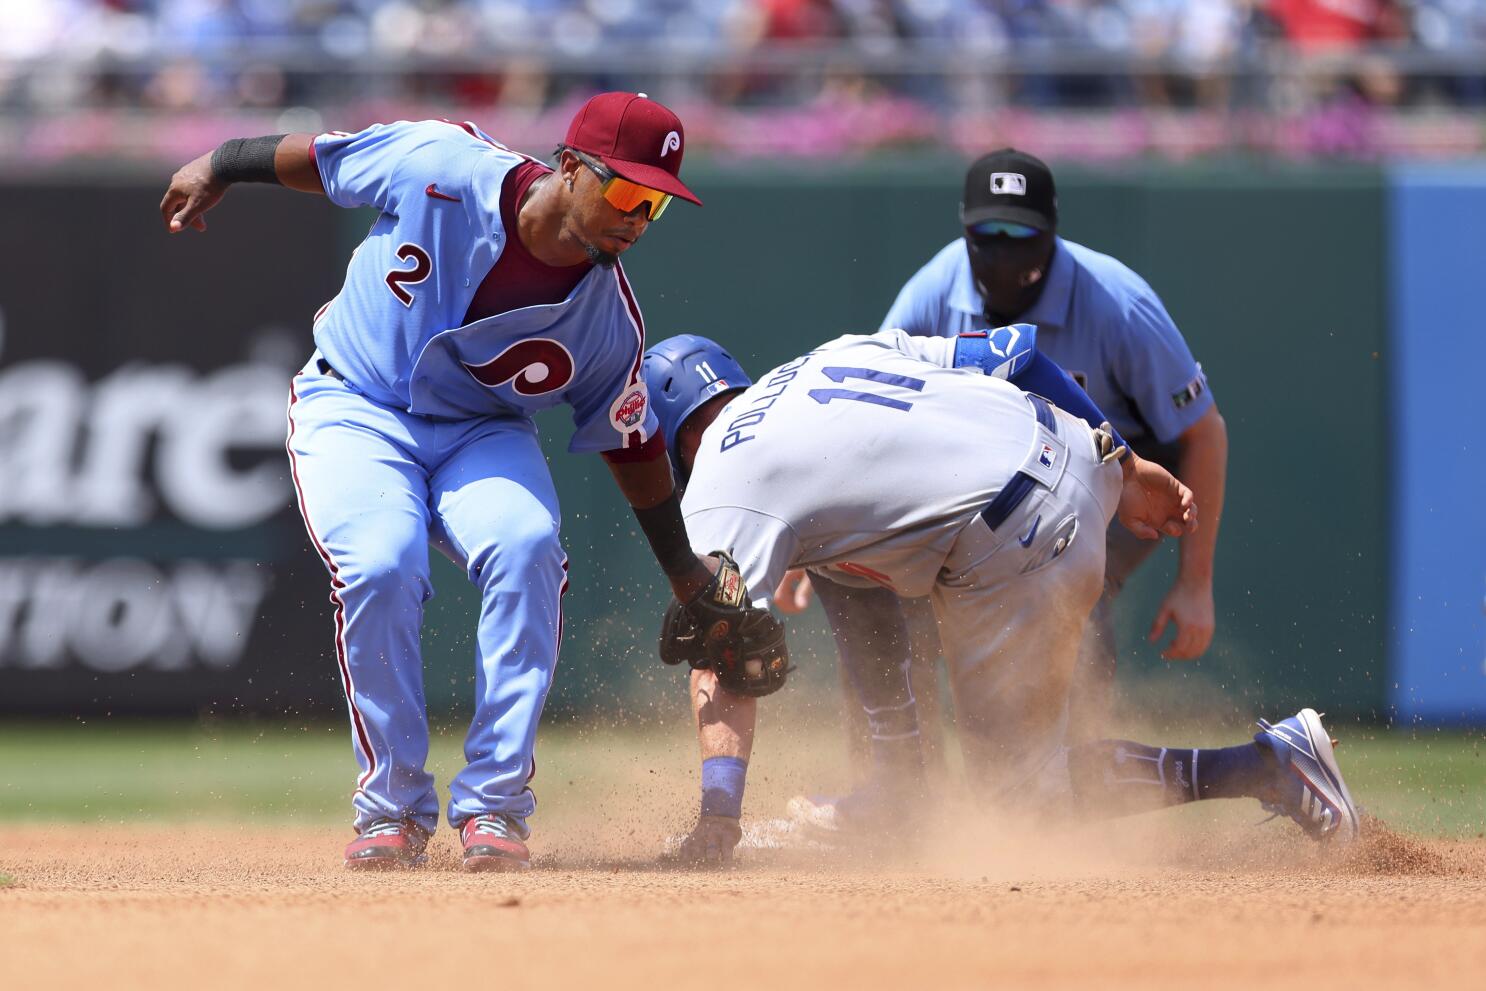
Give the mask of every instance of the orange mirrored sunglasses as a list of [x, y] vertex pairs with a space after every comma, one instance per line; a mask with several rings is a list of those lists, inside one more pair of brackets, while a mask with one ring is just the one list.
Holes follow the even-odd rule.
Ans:
[[626, 215], [643, 204], [648, 204], [647, 217], [652, 222], [658, 220], [673, 199], [672, 195], [632, 182], [616, 175], [585, 154], [574, 151], [573, 154], [602, 181], [601, 192], [607, 202]]

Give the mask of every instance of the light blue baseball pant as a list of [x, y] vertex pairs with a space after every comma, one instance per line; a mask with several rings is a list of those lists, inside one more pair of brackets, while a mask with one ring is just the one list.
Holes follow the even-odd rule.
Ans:
[[447, 818], [456, 828], [472, 815], [500, 811], [522, 822], [536, 809], [530, 781], [537, 725], [557, 661], [567, 564], [558, 539], [558, 502], [532, 422], [522, 419], [433, 420], [372, 403], [335, 377], [319, 373], [313, 360], [292, 382], [287, 447], [300, 505], [312, 541], [331, 573], [338, 660], [361, 771], [353, 801], [358, 831], [379, 818], [410, 819], [432, 831], [440, 809], [433, 778], [425, 769], [429, 741], [419, 644], [424, 604], [432, 595], [428, 549], [431, 542], [462, 567], [482, 595], [477, 637], [475, 714], [464, 743], [467, 764], [452, 781]]

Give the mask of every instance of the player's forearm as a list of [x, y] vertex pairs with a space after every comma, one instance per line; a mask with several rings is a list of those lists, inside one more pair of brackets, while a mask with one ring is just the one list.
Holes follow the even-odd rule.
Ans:
[[1177, 471], [1180, 478], [1192, 491], [1200, 514], [1201, 524], [1197, 532], [1181, 540], [1178, 581], [1210, 584], [1212, 580], [1217, 540], [1225, 492], [1228, 442], [1225, 421], [1214, 406], [1181, 436]]
[[707, 584], [712, 576], [692, 550], [687, 536], [664, 445], [654, 445], [658, 456], [648, 460], [635, 461], [606, 459], [606, 463], [625, 498], [632, 508], [657, 561], [679, 599], [687, 601]]
[[[1033, 355], [1026, 367], [1010, 377], [1012, 381], [1026, 392], [1032, 392], [1042, 396], [1066, 411], [1082, 419], [1092, 427], [1096, 428], [1109, 419], [1080, 385], [1053, 360], [1039, 352]], [[1129, 448], [1123, 438], [1111, 427], [1115, 445]]]
[[758, 703], [755, 698], [736, 695], [720, 688], [715, 675], [710, 670], [693, 670], [690, 681], [692, 709], [698, 736], [701, 757], [704, 761], [716, 757], [732, 757], [746, 761], [750, 759], [755, 733]]
[[[702, 788], [699, 825], [717, 817], [735, 821], [741, 818], [748, 766], [753, 742], [757, 708], [757, 699], [732, 694], [719, 686], [717, 676], [711, 670], [693, 670], [690, 681], [692, 706], [701, 754]], [[729, 850], [738, 840], [735, 832], [728, 844]]]
[[323, 195], [325, 191], [322, 178], [313, 156], [314, 134], [294, 133], [284, 136], [274, 153], [274, 168], [279, 181], [284, 186], [295, 190]]
[[244, 182], [278, 184], [301, 191], [324, 194], [323, 184], [313, 157], [314, 134], [294, 133], [283, 135], [228, 139], [210, 154], [210, 168], [214, 179], [228, 185]]
[[637, 510], [648, 509], [659, 505], [674, 494], [674, 479], [664, 443], [656, 436], [642, 448], [645, 457], [628, 456], [625, 451], [605, 452], [604, 459], [629, 506]]
[[312, 155], [313, 135], [292, 134], [243, 139], [231, 139], [214, 150], [186, 164], [173, 175], [159, 208], [167, 230], [174, 234], [190, 229], [204, 232], [207, 228], [205, 214], [219, 202], [233, 184], [244, 182], [279, 184], [303, 191], [323, 193], [324, 189]]

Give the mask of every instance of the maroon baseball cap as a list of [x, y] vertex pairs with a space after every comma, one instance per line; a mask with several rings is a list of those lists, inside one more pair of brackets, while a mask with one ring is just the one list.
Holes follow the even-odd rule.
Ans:
[[641, 94], [609, 92], [594, 96], [580, 109], [571, 122], [565, 141], [567, 146], [599, 159], [617, 175], [634, 183], [677, 196], [701, 206], [701, 201], [678, 179], [684, 148], [684, 130], [680, 119], [669, 109]]

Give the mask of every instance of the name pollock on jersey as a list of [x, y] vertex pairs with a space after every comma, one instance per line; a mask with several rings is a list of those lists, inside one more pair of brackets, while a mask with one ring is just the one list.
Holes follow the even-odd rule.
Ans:
[[756, 434], [743, 432], [762, 423], [767, 412], [784, 392], [787, 387], [817, 352], [812, 351], [792, 362], [782, 366], [766, 381], [754, 387], [766, 390], [749, 404], [748, 408], [727, 425], [727, 431], [721, 441], [719, 450], [724, 452], [756, 438]]

